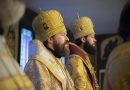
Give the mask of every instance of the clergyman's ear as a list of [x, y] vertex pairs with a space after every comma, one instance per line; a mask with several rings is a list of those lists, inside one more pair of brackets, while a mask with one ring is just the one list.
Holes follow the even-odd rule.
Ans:
[[48, 43], [53, 43], [53, 38], [51, 36], [48, 40], [47, 38]]
[[82, 37], [80, 39], [82, 43], [85, 43], [85, 39], [86, 38]]

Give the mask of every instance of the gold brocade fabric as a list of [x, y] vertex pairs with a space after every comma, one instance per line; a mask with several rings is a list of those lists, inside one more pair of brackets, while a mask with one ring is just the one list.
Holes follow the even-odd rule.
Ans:
[[71, 53], [69, 54], [71, 54], [67, 63], [66, 64], [67, 67], [74, 82], [74, 83], [76, 90], [99, 90], [99, 87], [97, 81], [95, 72], [93, 67], [91, 63], [87, 54], [88, 53], [86, 53], [76, 45], [72, 43], [70, 43], [70, 50], [73, 50], [69, 52]]
[[31, 50], [35, 52], [32, 53], [31, 51], [30, 58], [31, 58], [27, 64], [25, 68], [25, 71], [28, 76], [31, 80], [35, 86], [36, 90], [74, 90], [74, 85], [72, 80], [69, 74], [64, 65], [61, 61], [61, 60], [55, 57], [50, 51], [46, 49], [42, 43], [38, 40], [33, 40], [30, 46]]
[[125, 42], [127, 43], [124, 43], [116, 47], [112, 52], [109, 57], [106, 67], [106, 69], [104, 81], [104, 90], [130, 90], [130, 42]]
[[10, 52], [8, 46], [7, 48], [6, 42], [4, 37], [0, 36], [0, 90], [34, 90], [34, 88], [31, 82], [28, 78], [20, 69], [18, 65], [12, 56]]
[[43, 42], [47, 40], [49, 38], [57, 34], [58, 33], [63, 32], [67, 32], [67, 31], [64, 24], [63, 19], [59, 11], [55, 10], [47, 10], [45, 11], [41, 11], [38, 15], [33, 21], [32, 26], [36, 36], [36, 38]]
[[95, 34], [94, 29], [93, 30], [94, 26], [92, 20], [88, 17], [78, 17], [78, 18], [74, 20], [73, 25], [74, 29], [72, 33], [73, 33], [74, 37], [75, 40], [82, 37], [92, 34]]

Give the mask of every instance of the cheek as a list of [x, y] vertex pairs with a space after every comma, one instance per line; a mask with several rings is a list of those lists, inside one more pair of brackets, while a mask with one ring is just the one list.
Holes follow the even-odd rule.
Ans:
[[90, 38], [89, 40], [88, 38], [88, 42], [91, 46], [92, 45], [94, 44], [94, 40]]
[[63, 38], [59, 38], [59, 42], [62, 44], [64, 44], [66, 40], [64, 39], [66, 38], [61, 37]]
[[56, 44], [63, 45], [65, 41], [64, 39], [60, 38], [56, 40], [55, 41], [54, 43]]

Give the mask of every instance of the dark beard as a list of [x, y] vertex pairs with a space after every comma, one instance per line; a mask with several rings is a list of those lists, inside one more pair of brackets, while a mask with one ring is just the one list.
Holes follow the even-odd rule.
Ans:
[[67, 57], [69, 55], [70, 51], [69, 50], [69, 46], [68, 48], [64, 46], [69, 43], [67, 42], [69, 41], [65, 42], [65, 43], [61, 45], [59, 44], [55, 44], [53, 45], [55, 50], [55, 52], [59, 57], [63, 57], [63, 56]]
[[92, 55], [96, 55], [96, 51], [98, 50], [95, 49], [97, 48], [91, 45], [87, 42], [84, 44], [84, 49], [87, 53]]

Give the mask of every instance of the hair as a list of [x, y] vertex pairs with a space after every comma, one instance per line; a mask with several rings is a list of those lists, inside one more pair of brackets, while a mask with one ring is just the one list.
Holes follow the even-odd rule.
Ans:
[[[79, 38], [75, 40], [75, 44], [79, 46], [83, 43], [82, 42], [80, 38]], [[89, 35], [85, 36], [83, 37], [89, 37], [87, 36]]]
[[80, 38], [79, 38], [75, 40], [75, 44], [79, 46], [82, 44], [82, 40], [81, 42]]
[[122, 10], [120, 17], [119, 25], [118, 32], [120, 36], [125, 40], [123, 41], [128, 41], [126, 40], [130, 39], [130, 1], [128, 1], [125, 5], [123, 9]]
[[[49, 40], [47, 40], [43, 42], [44, 46], [47, 47], [48, 41]], [[53, 35], [52, 37], [53, 39], [55, 35]]]
[[44, 46], [47, 47], [48, 41], [47, 40], [43, 42]]

